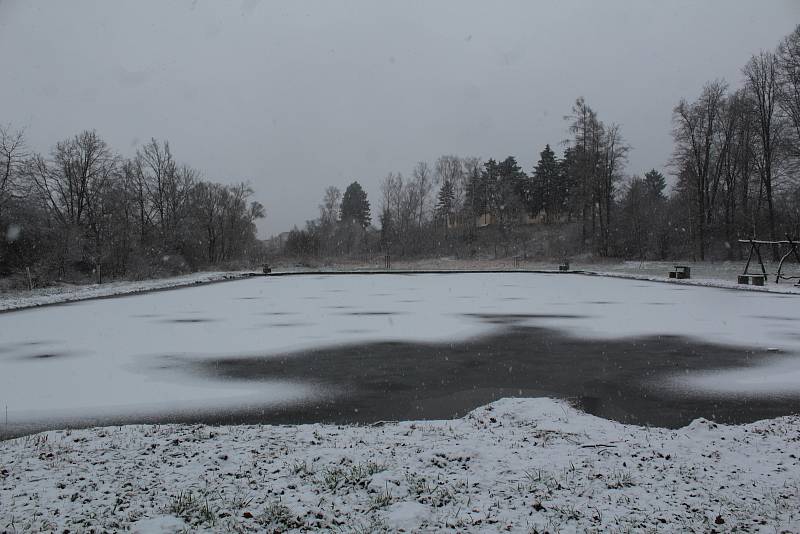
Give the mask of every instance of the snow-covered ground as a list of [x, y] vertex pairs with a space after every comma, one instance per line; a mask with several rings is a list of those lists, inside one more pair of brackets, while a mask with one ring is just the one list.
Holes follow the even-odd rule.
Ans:
[[247, 276], [247, 272], [200, 272], [191, 274], [167, 278], [137, 281], [120, 281], [101, 284], [79, 285], [67, 285], [39, 288], [29, 291], [21, 290], [0, 292], [0, 311], [17, 309], [82, 300], [114, 296], [140, 293], [164, 289], [177, 288], [191, 285], [237, 279]]
[[54, 431], [0, 443], [0, 529], [9, 532], [78, 532], [131, 530], [135, 532], [247, 532], [327, 529], [340, 532], [429, 531], [484, 532], [791, 532], [800, 531], [800, 417], [794, 416], [730, 427], [699, 420], [678, 430], [628, 426], [589, 416], [553, 399], [505, 399], [479, 409], [458, 420], [390, 423], [379, 426], [126, 426], [74, 431]]

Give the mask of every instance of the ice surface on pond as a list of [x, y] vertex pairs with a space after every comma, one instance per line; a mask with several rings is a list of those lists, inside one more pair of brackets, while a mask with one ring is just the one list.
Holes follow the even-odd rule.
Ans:
[[701, 394], [706, 397], [711, 396], [723, 396], [756, 397], [765, 395], [774, 397], [787, 396], [796, 396], [800, 391], [800, 363], [797, 356], [790, 358], [780, 358], [755, 367], [718, 371], [698, 372], [690, 376], [676, 375], [668, 386], [690, 394]]
[[496, 331], [510, 323], [545, 326], [582, 338], [613, 338], [652, 335], [686, 336], [722, 344], [778, 349], [782, 354], [778, 363], [685, 379], [678, 387], [710, 387], [723, 381], [732, 392], [760, 391], [779, 382], [783, 392], [800, 393], [800, 381], [791, 378], [800, 373], [800, 355], [800, 297], [575, 275], [487, 274], [369, 275], [315, 275], [260, 278], [121, 298], [92, 301], [0, 314], [0, 403], [8, 406], [10, 420], [31, 421], [66, 415], [148, 414], [165, 411], [283, 403], [333, 394], [313, 388], [310, 383], [229, 381], [186, 374], [176, 362], [195, 359], [220, 359], [247, 356], [282, 356], [299, 349], [371, 341], [451, 342]]

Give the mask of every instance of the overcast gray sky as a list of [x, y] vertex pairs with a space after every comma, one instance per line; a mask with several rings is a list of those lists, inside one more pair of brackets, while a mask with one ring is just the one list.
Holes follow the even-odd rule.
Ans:
[[696, 97], [705, 81], [720, 77], [738, 85], [741, 65], [758, 49], [771, 48], [800, 21], [800, 0], [738, 1], [730, 0], [440, 1], [433, 2], [317, 1], [45, 1], [0, 0], [0, 122], [26, 128], [30, 147], [45, 152], [60, 139], [93, 127], [122, 155], [133, 155], [137, 145], [153, 137], [169, 140], [177, 159], [201, 169], [207, 178], [224, 182], [249, 180], [269, 213], [259, 230], [263, 238], [315, 217], [325, 186], [361, 182], [378, 212], [379, 183], [389, 171], [409, 173], [415, 162], [447, 154], [502, 158], [513, 154], [529, 172], [545, 143], [557, 144], [567, 136], [564, 116], [577, 96], [583, 95], [604, 121], [620, 123], [631, 146], [628, 174], [664, 167], [671, 149], [670, 111], [682, 96]]

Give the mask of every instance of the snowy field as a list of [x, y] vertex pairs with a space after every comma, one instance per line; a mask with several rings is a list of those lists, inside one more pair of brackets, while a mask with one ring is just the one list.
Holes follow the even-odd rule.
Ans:
[[479, 409], [458, 420], [390, 423], [380, 426], [131, 426], [72, 431], [54, 431], [0, 443], [0, 530], [11, 532], [78, 532], [131, 530], [135, 532], [274, 532], [324, 529], [341, 532], [662, 532], [798, 532], [800, 522], [800, 417], [787, 417], [727, 428], [701, 419], [679, 430], [626, 426], [584, 414], [559, 401], [547, 399], [507, 399]]
[[[694, 416], [757, 407], [741, 417], [746, 421], [797, 413], [800, 405], [800, 296], [579, 275], [505, 273], [501, 274], [369, 275], [313, 275], [259, 278], [0, 313], [0, 403], [4, 435], [95, 424], [178, 421], [225, 422], [228, 414], [245, 413], [236, 422], [374, 422], [468, 416], [456, 420], [355, 425], [252, 426], [154, 425], [51, 432], [0, 442], [0, 530], [166, 529], [257, 530], [269, 527], [326, 527], [367, 532], [383, 528], [538, 531], [611, 530], [798, 530], [800, 419], [787, 417], [732, 427], [691, 421]], [[672, 430], [629, 425], [590, 416], [554, 399], [509, 399], [478, 409], [498, 397], [563, 397], [618, 421], [661, 421], [659, 409], [670, 410]]]

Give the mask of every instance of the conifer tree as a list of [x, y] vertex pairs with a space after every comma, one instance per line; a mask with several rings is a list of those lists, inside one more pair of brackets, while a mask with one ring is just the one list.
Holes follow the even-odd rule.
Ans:
[[371, 221], [370, 206], [366, 193], [357, 181], [350, 184], [347, 188], [343, 196], [341, 204], [341, 220], [344, 222], [355, 223], [363, 228], [367, 228]]
[[445, 224], [449, 223], [454, 210], [455, 198], [455, 192], [453, 183], [447, 179], [443, 183], [439, 191], [437, 198], [436, 213], [438, 217], [445, 221]]
[[533, 177], [533, 191], [528, 205], [532, 216], [544, 211], [546, 222], [550, 222], [558, 216], [562, 202], [560, 188], [561, 169], [554, 153], [548, 144], [540, 154], [540, 158], [534, 170]]

